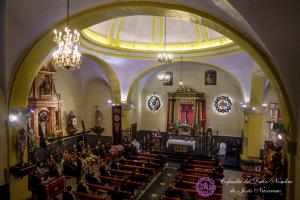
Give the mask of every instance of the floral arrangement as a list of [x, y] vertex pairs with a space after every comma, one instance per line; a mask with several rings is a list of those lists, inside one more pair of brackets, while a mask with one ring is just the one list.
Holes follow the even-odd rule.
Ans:
[[33, 153], [38, 147], [38, 146], [35, 140], [31, 140], [29, 143], [28, 151], [31, 153]]

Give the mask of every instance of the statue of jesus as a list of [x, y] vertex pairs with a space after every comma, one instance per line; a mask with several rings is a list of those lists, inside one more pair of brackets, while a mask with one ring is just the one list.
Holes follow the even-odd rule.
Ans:
[[99, 110], [97, 105], [94, 107], [96, 108], [95, 115], [95, 127], [101, 127], [102, 125], [102, 114], [100, 110]]
[[19, 131], [17, 137], [17, 145], [20, 155], [20, 163], [23, 167], [24, 163], [24, 154], [26, 145], [27, 133], [23, 127], [22, 127], [18, 129], [20, 130]]

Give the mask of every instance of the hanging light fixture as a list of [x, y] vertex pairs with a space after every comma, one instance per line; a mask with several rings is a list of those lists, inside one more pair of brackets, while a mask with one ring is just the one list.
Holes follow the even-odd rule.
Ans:
[[165, 19], [164, 22], [165, 20], [164, 33], [164, 50], [162, 54], [161, 52], [158, 56], [158, 61], [162, 64], [164, 64], [171, 63], [173, 59], [173, 55], [169, 53], [166, 52], [166, 40], [167, 42], [166, 32], [167, 24], [166, 17], [163, 19]]
[[181, 55], [181, 59], [180, 72], [180, 78], [179, 85], [182, 86], [183, 85], [182, 74], [182, 57]]
[[[166, 16], [165, 18], [164, 35], [164, 52], [159, 54], [158, 57], [158, 61], [166, 67], [166, 64], [171, 63], [173, 58], [173, 55], [166, 52], [166, 39], [167, 41], [166, 34], [166, 26], [167, 28]], [[158, 75], [158, 79], [162, 82], [169, 82], [171, 78], [171, 77], [170, 73], [164, 70]]]
[[57, 44], [58, 48], [53, 54], [53, 56], [52, 63], [54, 67], [63, 69], [67, 71], [72, 71], [76, 69], [80, 68], [81, 60], [81, 55], [78, 49], [80, 42], [80, 33], [75, 29], [73, 32], [69, 27], [69, 10], [70, 0], [68, 0], [67, 7], [67, 26], [64, 30], [64, 32], [54, 30], [54, 36], [53, 41]]

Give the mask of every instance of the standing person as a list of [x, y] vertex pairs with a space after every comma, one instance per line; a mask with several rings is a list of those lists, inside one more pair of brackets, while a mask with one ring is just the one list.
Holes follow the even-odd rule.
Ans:
[[81, 180], [80, 181], [78, 184], [77, 188], [77, 192], [88, 193], [88, 191], [86, 187], [85, 185], [84, 187], [84, 182], [85, 181]]
[[77, 167], [76, 165], [77, 171], [77, 180], [76, 178], [77, 184], [78, 184], [81, 179], [82, 169], [82, 162], [80, 158], [80, 153], [77, 153], [77, 160], [76, 158]]
[[62, 196], [62, 200], [75, 200], [71, 192], [72, 191], [72, 187], [71, 186], [67, 186], [67, 187], [66, 191], [64, 191]]

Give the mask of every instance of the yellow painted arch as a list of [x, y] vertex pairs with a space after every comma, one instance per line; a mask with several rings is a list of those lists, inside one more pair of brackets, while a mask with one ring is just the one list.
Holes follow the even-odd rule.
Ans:
[[120, 84], [118, 78], [116, 74], [110, 65], [103, 60], [97, 56], [87, 52], [81, 51], [81, 53], [90, 58], [100, 65], [105, 72], [108, 78], [109, 84], [111, 88], [112, 95], [112, 99], [113, 103], [121, 103], [121, 95]]
[[[217, 31], [231, 39], [237, 44], [247, 51], [256, 61], [262, 68], [268, 77], [274, 89], [278, 92], [283, 112], [284, 118], [293, 130], [295, 130], [295, 121], [289, 99], [279, 75], [276, 71], [273, 63], [264, 50], [255, 42], [251, 40], [246, 36], [228, 24], [209, 14], [186, 6], [153, 2], [118, 2], [90, 9], [70, 17], [70, 26], [81, 30], [97, 23], [110, 19], [123, 16], [143, 14], [161, 16], [176, 16], [186, 20], [191, 20], [196, 23], [204, 25]], [[32, 47], [25, 56], [17, 71], [11, 90], [9, 104], [10, 107], [25, 107], [26, 105], [25, 100], [27, 97], [34, 74], [38, 71], [38, 67], [47, 53], [54, 47], [54, 43], [52, 41], [52, 26], [49, 30], [42, 35], [34, 42]], [[62, 29], [66, 20], [64, 20], [57, 24], [55, 28]]]
[[[232, 74], [228, 71], [221, 67], [221, 66], [213, 64], [208, 62], [200, 61], [188, 60], [184, 60], [183, 63], [195, 63], [205, 65], [216, 69], [226, 73], [227, 74], [237, 83], [243, 95], [243, 99], [245, 103], [245, 98], [246, 94], [245, 90], [242, 86], [239, 80]], [[142, 78], [147, 74], [155, 70], [156, 69], [164, 66], [164, 64], [158, 64], [148, 68], [138, 75], [132, 82], [129, 88], [127, 95], [126, 101], [129, 103], [130, 103], [129, 101], [132, 94], [134, 88], [137, 83], [138, 85], [138, 81]], [[180, 63], [180, 61], [179, 61], [176, 61], [171, 64]], [[168, 66], [169, 65], [165, 66], [168, 67]], [[170, 63], [169, 66], [171, 65]], [[184, 67], [183, 68], [184, 70]]]

